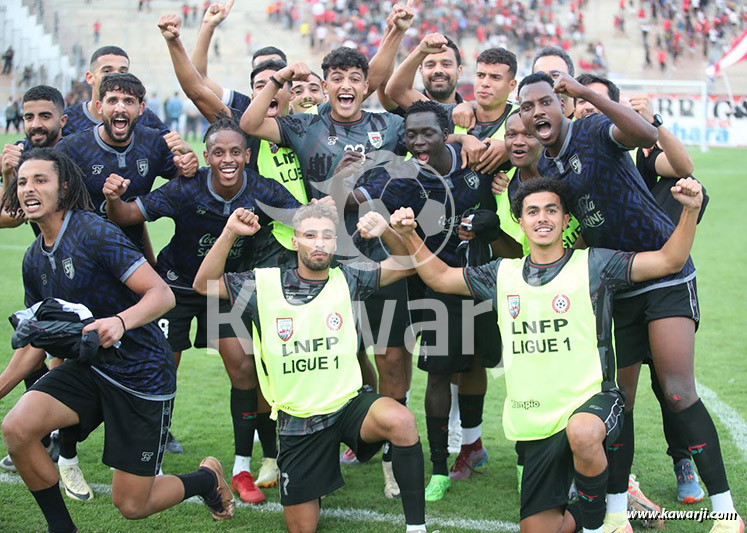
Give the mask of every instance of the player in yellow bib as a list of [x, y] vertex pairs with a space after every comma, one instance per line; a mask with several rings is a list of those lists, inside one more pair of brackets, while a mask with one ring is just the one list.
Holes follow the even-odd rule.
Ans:
[[[569, 220], [564, 183], [539, 177], [521, 186], [513, 202], [513, 212], [529, 241], [530, 255], [522, 259], [497, 259], [480, 267], [452, 268], [430, 254], [416, 233], [412, 210], [402, 207], [391, 218], [393, 228], [402, 235], [409, 252], [413, 254], [418, 274], [433, 290], [493, 301], [501, 330], [507, 394], [502, 418], [506, 437], [517, 441], [525, 458], [521, 495], [521, 531], [559, 531], [563, 523], [570, 485], [574, 479], [579, 495], [578, 511], [567, 518], [580, 521], [585, 532], [602, 532], [608, 471], [605, 442], [613, 442], [622, 424], [623, 398], [616, 386], [611, 317], [613, 293], [632, 284], [679, 271], [687, 260], [695, 234], [697, 216], [702, 200], [701, 185], [693, 180], [680, 180], [671, 192], [684, 207], [677, 229], [660, 250], [636, 253], [602, 249], [574, 250], [563, 247], [562, 232]], [[626, 526], [614, 531], [633, 532], [626, 520]]]
[[[423, 454], [414, 417], [410, 411], [395, 400], [363, 389], [361, 373], [357, 358], [358, 334], [355, 312], [358, 303], [379, 289], [413, 273], [408, 260], [401, 264], [394, 257], [382, 262], [329, 267], [336, 249], [337, 211], [324, 200], [300, 207], [293, 218], [294, 235], [291, 242], [298, 255], [298, 268], [259, 268], [243, 273], [224, 273], [224, 266], [234, 241], [241, 235], [252, 235], [259, 230], [256, 214], [242, 209], [236, 210], [204, 260], [195, 278], [194, 288], [200, 293], [207, 294], [208, 280], [218, 279], [219, 296], [242, 308], [246, 322], [251, 322], [255, 362], [261, 387], [278, 421], [279, 445], [280, 496], [288, 529], [293, 532], [315, 531], [319, 518], [319, 498], [343, 486], [338, 457], [340, 442], [347, 444], [361, 461], [369, 460], [387, 440], [392, 443], [393, 473], [399, 485], [408, 532], [425, 532]], [[394, 253], [403, 258], [407, 253], [401, 240], [380, 215], [371, 212], [357, 223], [362, 236], [369, 238], [380, 236]]]

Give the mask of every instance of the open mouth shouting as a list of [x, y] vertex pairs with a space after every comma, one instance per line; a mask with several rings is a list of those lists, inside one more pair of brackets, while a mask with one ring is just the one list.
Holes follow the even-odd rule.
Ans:
[[430, 158], [430, 156], [429, 152], [425, 151], [420, 151], [416, 150], [413, 155], [416, 160], [420, 165], [427, 165]]
[[352, 110], [355, 103], [355, 97], [353, 94], [346, 93], [338, 95], [337, 99], [339, 103], [341, 108], [345, 110]]
[[39, 199], [33, 196], [26, 196], [23, 201], [23, 210], [26, 216], [28, 217], [39, 211], [41, 208], [41, 203]]
[[535, 129], [538, 137], [543, 140], [547, 140], [551, 137], [552, 133], [552, 125], [549, 120], [545, 119], [540, 119], [534, 122]]

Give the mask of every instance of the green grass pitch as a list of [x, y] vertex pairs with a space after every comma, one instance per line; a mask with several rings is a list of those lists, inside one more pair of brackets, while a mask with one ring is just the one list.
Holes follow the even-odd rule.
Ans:
[[[747, 516], [747, 435], [744, 431], [747, 414], [747, 393], [742, 382], [747, 376], [747, 344], [742, 327], [747, 310], [742, 266], [747, 263], [747, 239], [739, 217], [747, 200], [747, 154], [744, 150], [714, 149], [704, 154], [693, 150], [697, 176], [705, 183], [712, 201], [699, 229], [693, 254], [697, 268], [702, 321], [697, 337], [696, 379], [707, 389], [703, 395], [718, 427], [729, 479], [738, 511]], [[431, 531], [517, 531], [519, 499], [516, 490], [515, 453], [503, 436], [500, 417], [505, 390], [502, 379], [490, 379], [485, 409], [483, 438], [491, 458], [485, 473], [454, 485], [443, 501], [426, 505]], [[177, 473], [194, 470], [204, 455], [216, 455], [229, 473], [234, 459], [229, 404], [229, 383], [218, 354], [193, 349], [184, 353], [179, 373], [178, 393], [172, 430], [185, 446], [185, 455], [165, 457], [164, 472]], [[206, 508], [188, 502], [139, 522], [127, 522], [113, 507], [110, 496], [99, 489], [94, 500], [86, 503], [65, 500], [81, 532], [129, 533], [163, 531], [184, 532], [243, 531], [272, 532], [285, 530], [276, 488], [266, 491], [269, 504], [259, 508], [239, 507], [232, 522], [213, 523]], [[378, 456], [368, 464], [342, 468], [347, 485], [324, 499], [321, 532], [364, 530], [368, 532], [405, 531], [400, 502], [385, 500]], [[636, 410], [636, 457], [633, 471], [637, 474], [647, 495], [667, 509], [686, 509], [677, 503], [671, 461], [666, 455], [658, 408], [648, 385], [648, 372], [643, 369]], [[6, 317], [24, 305], [20, 267], [24, 251], [32, 239], [31, 229], [26, 225], [0, 233], [0, 316]], [[41, 513], [17, 475], [1, 475], [0, 480], [0, 532], [37, 532], [47, 529]], [[100, 462], [104, 434], [101, 428], [79, 447], [80, 462], [89, 483], [99, 487], [111, 484], [111, 471]], [[410, 404], [417, 416], [421, 438], [426, 445], [423, 411], [424, 374], [415, 368]], [[173, 225], [168, 220], [149, 225], [156, 250], [168, 242]], [[11, 356], [9, 323], [3, 318], [0, 322], [0, 364], [3, 368]], [[669, 521], [666, 529], [673, 532], [708, 531], [711, 525]], [[23, 392], [22, 384], [0, 402], [0, 417], [12, 407]], [[261, 450], [256, 444], [252, 470], [258, 470]], [[5, 143], [16, 136], [0, 136]], [[709, 402], [709, 390], [718, 396]], [[0, 444], [0, 456], [6, 452]]]

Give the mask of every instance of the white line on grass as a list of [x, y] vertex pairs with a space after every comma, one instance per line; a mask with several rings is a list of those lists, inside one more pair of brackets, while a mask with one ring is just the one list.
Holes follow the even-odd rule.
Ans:
[[[465, 530], [475, 530], [489, 532], [519, 532], [519, 524], [500, 520], [488, 520], [438, 517], [428, 516], [427, 522], [431, 530], [437, 527], [451, 528]], [[323, 504], [321, 514], [325, 516], [345, 520], [360, 522], [367, 522], [388, 523], [398, 526], [403, 526], [403, 515], [383, 513], [363, 509], [341, 508], [325, 508]], [[237, 502], [237, 507], [250, 508], [254, 512], [282, 514], [282, 507], [279, 503], [271, 502], [260, 505], [253, 505], [242, 502]], [[17, 485], [24, 484], [20, 476], [6, 473], [0, 473], [0, 483]], [[111, 485], [94, 483], [90, 485], [95, 494], [111, 494]], [[190, 503], [202, 504], [202, 500], [196, 497], [186, 500]]]
[[729, 405], [722, 401], [714, 391], [705, 386], [696, 380], [696, 390], [709, 411], [717, 416], [721, 422], [727, 429], [736, 448], [741, 452], [744, 462], [747, 462], [747, 424], [737, 411]]
[[26, 245], [18, 245], [0, 244], [0, 249], [5, 250], [10, 250], [25, 251], [30, 246]]

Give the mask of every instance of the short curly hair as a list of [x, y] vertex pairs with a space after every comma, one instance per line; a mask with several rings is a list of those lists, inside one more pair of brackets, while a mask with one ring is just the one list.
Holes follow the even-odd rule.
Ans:
[[350, 68], [360, 68], [366, 78], [368, 74], [369, 62], [365, 55], [356, 49], [347, 47], [339, 47], [326, 55], [321, 63], [324, 78], [327, 78], [330, 70], [335, 69], [346, 70]]
[[568, 206], [570, 205], [569, 198], [569, 189], [565, 182], [554, 178], [540, 177], [528, 181], [521, 184], [515, 195], [511, 200], [511, 211], [516, 220], [521, 218], [524, 200], [529, 195], [542, 192], [548, 192], [556, 194], [559, 197], [562, 208], [565, 213], [570, 213]]

